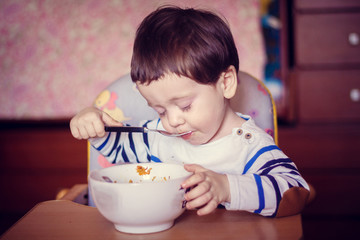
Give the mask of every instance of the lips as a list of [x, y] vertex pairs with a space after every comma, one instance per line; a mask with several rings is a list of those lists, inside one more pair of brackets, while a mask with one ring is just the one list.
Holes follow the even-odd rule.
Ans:
[[193, 132], [191, 132], [187, 134], [181, 136], [182, 139], [186, 140], [190, 139], [191, 136]]

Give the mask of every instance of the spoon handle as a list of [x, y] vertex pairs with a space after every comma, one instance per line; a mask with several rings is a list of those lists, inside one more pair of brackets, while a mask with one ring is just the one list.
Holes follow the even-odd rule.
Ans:
[[108, 132], [143, 132], [141, 133], [146, 132], [145, 128], [143, 127], [132, 127], [128, 126], [118, 127], [105, 126], [105, 131]]

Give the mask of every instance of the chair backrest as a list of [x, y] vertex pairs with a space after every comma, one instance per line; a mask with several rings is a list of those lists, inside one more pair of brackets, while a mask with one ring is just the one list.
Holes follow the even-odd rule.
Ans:
[[[140, 121], [158, 118], [158, 114], [151, 108], [147, 104], [146, 100], [141, 96], [134, 83], [132, 82], [129, 73], [112, 83], [98, 95], [94, 103], [96, 107], [106, 112], [116, 120], [136, 126]], [[269, 91], [264, 84], [247, 73], [239, 72], [239, 84], [236, 95], [231, 101], [231, 106], [238, 112], [249, 115], [253, 118], [257, 125], [274, 137], [275, 143], [277, 143], [277, 125], [275, 104]], [[112, 166], [109, 162], [92, 147], [88, 143], [88, 172], [97, 169]], [[89, 194], [89, 205], [94, 206], [90, 192]]]
[[276, 144], [278, 144], [278, 138], [277, 119], [276, 108], [274, 100], [270, 92], [263, 82], [244, 72], [240, 71], [239, 74], [239, 84], [235, 96], [231, 99], [230, 103], [233, 109], [238, 112], [251, 116], [254, 120], [257, 125], [273, 137]]

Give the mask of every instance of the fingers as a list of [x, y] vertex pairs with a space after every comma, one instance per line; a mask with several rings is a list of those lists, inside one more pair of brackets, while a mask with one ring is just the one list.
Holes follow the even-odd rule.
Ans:
[[194, 164], [184, 166], [186, 170], [190, 172], [194, 172], [193, 175], [183, 182], [182, 187], [186, 189], [186, 188], [190, 188], [191, 190], [185, 194], [185, 199], [187, 202], [186, 207], [189, 209], [198, 209], [198, 215], [203, 215], [208, 214], [215, 210], [220, 203], [228, 201], [230, 199], [229, 192], [229, 187], [227, 177], [226, 175], [216, 173], [212, 171], [206, 169], [198, 165]]
[[211, 182], [207, 177], [205, 172], [200, 172], [187, 179], [187, 182], [183, 183], [187, 186], [192, 186], [192, 189], [185, 195], [185, 199], [187, 202], [186, 207], [189, 209], [194, 209], [201, 208], [198, 212], [199, 215], [202, 215], [210, 213], [216, 208], [218, 204], [216, 199], [217, 198], [213, 191]]
[[105, 113], [100, 110], [93, 107], [90, 107], [83, 110], [76, 115], [70, 122], [70, 126], [71, 132], [74, 137], [78, 139], [87, 139], [95, 137], [101, 137], [105, 136], [104, 124], [113, 125], [123, 125], [118, 122]]
[[90, 137], [88, 133], [89, 129], [88, 131], [85, 126], [81, 126], [81, 124], [78, 128], [78, 130], [80, 134], [80, 139], [88, 139]]
[[205, 179], [206, 175], [200, 172], [196, 174], [195, 174], [188, 178], [182, 183], [182, 187], [185, 189], [193, 187], [202, 182], [206, 180]]
[[88, 139], [83, 137], [86, 135], [86, 131], [84, 127], [77, 123], [77, 120], [75, 116], [70, 122], [70, 126], [71, 134], [72, 134], [74, 138], [81, 140], [82, 139]]
[[[71, 127], [71, 129], [72, 135], [76, 138], [80, 140], [83, 139], [87, 139], [95, 137], [101, 137], [105, 135], [104, 127], [95, 127], [94, 124], [90, 123], [88, 124], [83, 124], [85, 125], [80, 124], [74, 127]], [[100, 125], [102, 124], [98, 124], [96, 125]]]
[[192, 189], [191, 191], [186, 194], [185, 199], [187, 202], [186, 207], [189, 209], [199, 209], [197, 212], [198, 215], [203, 215], [208, 214], [214, 211], [217, 207], [219, 203], [218, 199], [215, 194], [211, 190], [211, 186], [209, 183], [205, 182], [201, 184]]
[[206, 215], [211, 213], [217, 208], [218, 204], [215, 200], [212, 200], [208, 202], [204, 207], [200, 208], [197, 212], [198, 215], [201, 216]]
[[80, 137], [80, 134], [78, 128], [74, 126], [73, 119], [70, 121], [70, 128], [71, 134], [72, 134], [74, 138], [78, 139], [82, 139]]
[[[203, 181], [204, 181], [204, 175], [202, 174], [195, 174], [191, 177], [185, 180], [182, 184], [182, 186], [184, 189], [193, 187]], [[199, 165], [195, 164], [185, 164], [184, 166], [185, 170], [190, 171], [188, 172], [198, 173], [207, 171], [208, 170]]]
[[70, 127], [72, 135], [79, 140], [83, 139], [87, 139], [97, 137], [102, 137], [106, 134], [104, 129], [104, 125], [115, 126], [123, 126], [123, 124], [117, 121], [110, 116], [106, 113], [100, 110], [93, 107], [89, 107], [78, 113], [70, 122]]
[[201, 166], [197, 164], [185, 164], [184, 166], [185, 170], [189, 171], [190, 172], [194, 172], [194, 173], [207, 171], [207, 169], [206, 169]]
[[97, 137], [95, 136], [101, 137], [105, 136], [104, 124], [102, 122], [98, 121], [93, 123], [92, 122], [92, 126], [93, 132], [91, 132], [93, 135], [90, 134], [91, 137]]
[[210, 183], [204, 181], [197, 185], [190, 190], [185, 196], [185, 200], [187, 200], [189, 204], [188, 205], [189, 208], [193, 209], [203, 205], [207, 203], [212, 198], [212, 194], [209, 192], [211, 187], [210, 184]]
[[103, 123], [104, 123], [109, 126], [123, 126], [123, 124], [122, 123], [117, 121], [111, 117], [111, 116], [104, 112], [102, 112], [102, 119]]

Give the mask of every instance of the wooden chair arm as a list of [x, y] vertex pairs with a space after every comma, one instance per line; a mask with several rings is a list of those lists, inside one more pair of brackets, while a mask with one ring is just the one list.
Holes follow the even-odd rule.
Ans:
[[88, 203], [88, 184], [77, 184], [72, 187], [73, 188], [67, 189], [62, 189], [57, 195], [56, 199], [59, 200], [67, 200], [75, 202], [81, 204], [87, 205]]

